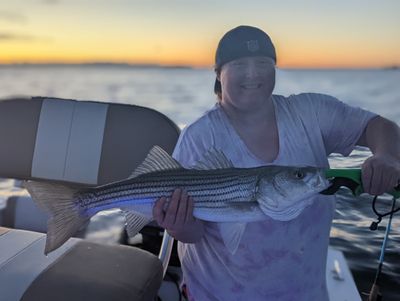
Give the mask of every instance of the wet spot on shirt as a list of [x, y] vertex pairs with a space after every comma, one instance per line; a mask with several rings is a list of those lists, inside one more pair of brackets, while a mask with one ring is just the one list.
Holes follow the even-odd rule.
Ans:
[[262, 252], [262, 256], [264, 263], [264, 264], [268, 265], [275, 261], [285, 258], [288, 255], [289, 251], [287, 250], [281, 250], [267, 249], [263, 249]]
[[[245, 271], [254, 271], [258, 270], [262, 268], [262, 265], [260, 265], [260, 262], [255, 259], [253, 255], [249, 252], [245, 252], [242, 257], [243, 261], [243, 263], [241, 266], [241, 268]], [[250, 275], [252, 274], [248, 273], [248, 277], [256, 276], [254, 275], [256, 274]]]
[[254, 258], [251, 253], [247, 251], [247, 253], [246, 251], [243, 255], [243, 258], [248, 262], [254, 263], [254, 261], [255, 263]]
[[301, 264], [303, 262], [303, 258], [302, 253], [298, 252], [292, 252], [290, 255], [290, 259], [293, 261], [297, 264]]
[[228, 256], [224, 256], [224, 261], [227, 266], [229, 266], [233, 265], [232, 259], [231, 259], [229, 255], [232, 255], [230, 254], [225, 254]]
[[231, 287], [231, 292], [236, 293], [240, 293], [244, 291], [244, 286], [242, 284], [235, 282], [234, 283], [233, 287]]
[[315, 241], [320, 239], [321, 237], [320, 233], [315, 234], [312, 238], [312, 240], [314, 240]]
[[308, 219], [305, 219], [301, 220], [299, 229], [299, 233], [300, 235], [304, 235], [304, 234], [308, 229], [311, 225], [312, 224], [310, 220]]
[[238, 247], [238, 250], [242, 251], [242, 252], [248, 249], [248, 246], [246, 244], [242, 243], [240, 243]]
[[269, 234], [273, 233], [276, 229], [278, 225], [277, 224], [278, 222], [271, 219], [268, 219], [262, 222], [258, 223], [257, 222], [258, 230]]

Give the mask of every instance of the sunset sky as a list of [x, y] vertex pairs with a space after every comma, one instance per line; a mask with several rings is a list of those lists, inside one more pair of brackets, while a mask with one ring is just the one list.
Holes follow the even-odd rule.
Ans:
[[46, 63], [50, 62], [67, 63], [97, 62], [148, 63], [167, 65], [188, 65], [208, 68], [213, 65], [215, 49], [220, 37], [228, 30], [241, 24], [257, 26], [269, 33], [277, 48], [278, 66], [295, 68], [345, 67], [354, 68], [383, 67], [400, 65], [400, 0], [369, 1], [365, 0], [286, 0], [277, 1], [261, 0], [257, 1], [215, 0], [49, 0], [0, 0], [0, 64], [15, 63]]

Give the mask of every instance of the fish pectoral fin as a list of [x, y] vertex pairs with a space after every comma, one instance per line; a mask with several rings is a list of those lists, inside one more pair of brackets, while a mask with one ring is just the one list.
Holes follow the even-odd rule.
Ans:
[[152, 218], [133, 211], [124, 211], [126, 220], [126, 227], [127, 233], [129, 237], [133, 237], [145, 226], [149, 223], [151, 222]]
[[133, 178], [143, 174], [160, 171], [178, 169], [182, 168], [182, 166], [164, 150], [160, 147], [156, 145], [149, 152], [147, 156], [144, 161], [140, 164], [130, 176], [129, 178]]
[[234, 167], [232, 162], [227, 158], [223, 152], [218, 150], [214, 148], [210, 148], [203, 156], [202, 159], [197, 162], [196, 163], [193, 167], [193, 169], [201, 170], [220, 169], [230, 168]]
[[219, 225], [220, 234], [221, 234], [224, 244], [232, 255], [234, 255], [235, 254], [240, 243], [244, 232], [246, 228], [247, 223], [225, 222], [220, 222]]

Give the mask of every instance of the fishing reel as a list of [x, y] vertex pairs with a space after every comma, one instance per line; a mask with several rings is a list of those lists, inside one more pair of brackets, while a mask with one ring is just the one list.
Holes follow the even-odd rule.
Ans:
[[[384, 213], [380, 213], [376, 208], [376, 203], [378, 199], [378, 196], [374, 196], [374, 198], [372, 204], [372, 208], [377, 217], [377, 221], [373, 221], [370, 226], [369, 229], [373, 231], [377, 230], [378, 228], [379, 223], [381, 222], [383, 217], [390, 215], [392, 215], [399, 211], [400, 211], [400, 206], [396, 208], [395, 206], [396, 204], [396, 200], [394, 196], [393, 198], [393, 202], [392, 209], [389, 211]], [[400, 186], [399, 184], [398, 188]]]

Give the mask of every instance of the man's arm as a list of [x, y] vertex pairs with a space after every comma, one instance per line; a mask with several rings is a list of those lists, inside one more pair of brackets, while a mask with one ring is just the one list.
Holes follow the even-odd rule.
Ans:
[[362, 135], [357, 143], [357, 145], [369, 147], [373, 154], [373, 155], [365, 161], [362, 167], [362, 178], [364, 191], [373, 195], [378, 195], [391, 190], [391, 189], [399, 184], [400, 178], [400, 128], [394, 122], [379, 116], [377, 116], [369, 121]]

